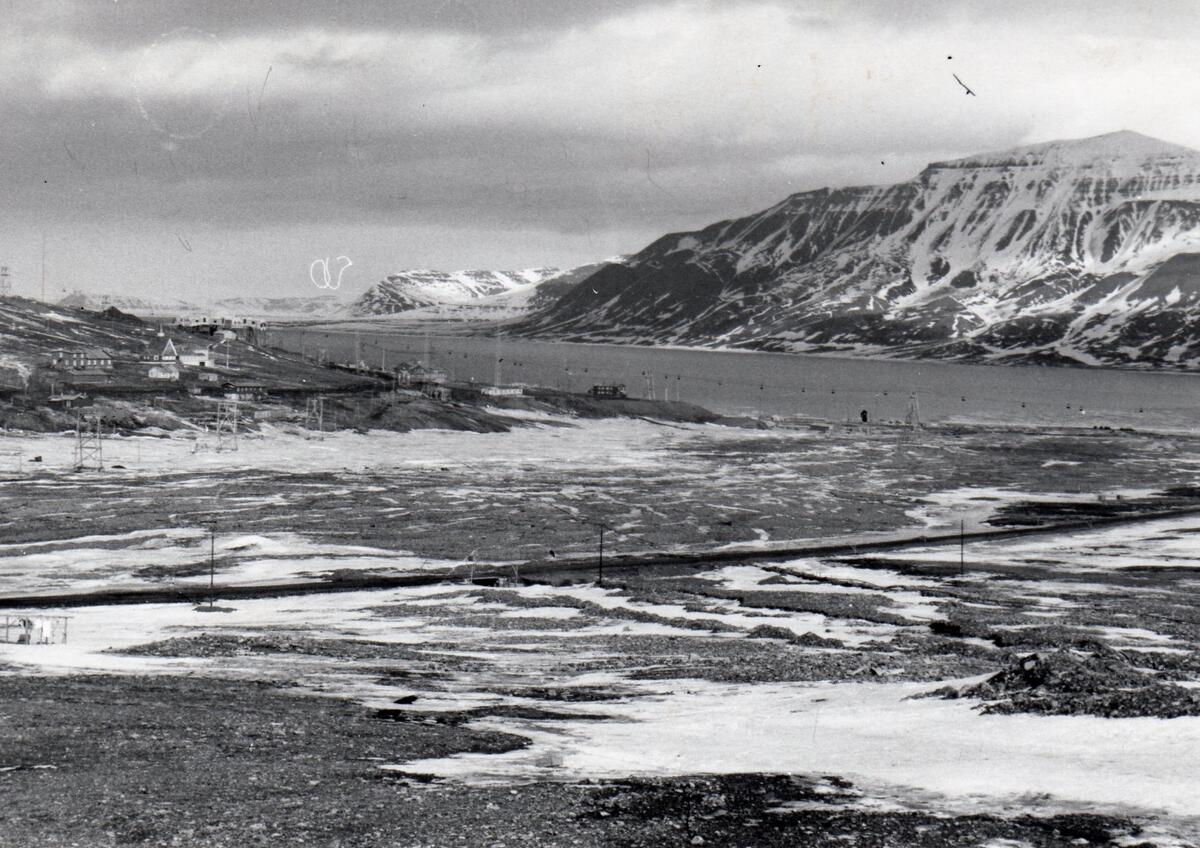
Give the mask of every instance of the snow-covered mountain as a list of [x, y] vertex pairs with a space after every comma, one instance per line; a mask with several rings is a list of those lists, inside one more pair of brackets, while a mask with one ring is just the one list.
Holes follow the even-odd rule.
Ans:
[[1130, 132], [1119, 132], [1088, 139], [1053, 142], [928, 165], [914, 180], [889, 186], [825, 189], [796, 194], [760, 213], [661, 238], [621, 264], [608, 264], [517, 327], [527, 334], [578, 340], [727, 346], [786, 351], [846, 352], [1009, 361], [1065, 361], [1095, 364], [1200, 364], [1200, 152]]
[[407, 270], [391, 275], [359, 297], [351, 308], [353, 314], [361, 316], [390, 315], [418, 319], [461, 320], [504, 320], [524, 316], [532, 310], [548, 306], [580, 280], [600, 268], [598, 264], [568, 270], [546, 267], [513, 272], [481, 270], [445, 272], [430, 270]]

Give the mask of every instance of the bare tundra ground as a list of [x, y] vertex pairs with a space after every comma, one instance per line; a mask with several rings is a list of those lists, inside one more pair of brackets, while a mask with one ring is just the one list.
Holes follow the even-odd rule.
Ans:
[[[219, 586], [365, 572], [451, 575], [423, 587], [220, 601], [211, 607], [170, 603], [41, 610], [70, 617], [66, 644], [0, 645], [0, 845], [551, 845], [1174, 846], [1196, 844], [1200, 807], [1191, 765], [1200, 753], [1200, 616], [1194, 608], [1197, 518], [1189, 515], [943, 548], [909, 547], [832, 560], [782, 559], [610, 573], [599, 586], [589, 560], [548, 581], [472, 585], [474, 564], [590, 554], [602, 522], [610, 551], [778, 542], [911, 528], [977, 527], [1102, 514], [1193, 481], [1200, 440], [1147, 434], [946, 430], [817, 434], [619, 421], [503, 434], [346, 434], [315, 443], [277, 433], [244, 444], [237, 455], [191, 455], [171, 438], [113, 445], [123, 469], [79, 476], [53, 468], [8, 479], [0, 490], [5, 539], [0, 558], [1, 595], [207, 583], [210, 560]], [[1186, 508], [1188, 488], [1159, 500]]]

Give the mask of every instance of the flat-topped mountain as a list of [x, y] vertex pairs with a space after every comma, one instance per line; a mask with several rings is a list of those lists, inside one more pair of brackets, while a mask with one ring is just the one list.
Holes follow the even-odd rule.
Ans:
[[1119, 132], [1087, 139], [1051, 142], [928, 165], [915, 179], [894, 185], [817, 190], [795, 194], [760, 213], [662, 237], [621, 264], [607, 265], [519, 326], [521, 333], [574, 340], [722, 346], [759, 349], [1017, 361], [1174, 365], [1200, 363], [1200, 155], [1198, 151], [1130, 132]]

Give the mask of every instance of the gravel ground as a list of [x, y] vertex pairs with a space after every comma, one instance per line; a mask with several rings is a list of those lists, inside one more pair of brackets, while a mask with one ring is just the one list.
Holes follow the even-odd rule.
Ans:
[[[844, 559], [828, 578], [801, 577], [781, 565], [736, 585], [698, 574], [719, 565], [608, 578], [617, 606], [592, 588], [448, 585], [442, 594], [364, 601], [341, 631], [300, 614], [233, 626], [227, 617], [189, 618], [103, 659], [135, 663], [147, 657], [168, 670], [158, 675], [42, 675], [0, 667], [0, 846], [118, 845], [557, 846], [965, 846], [1167, 845], [1137, 830], [1148, 823], [1090, 815], [978, 815], [881, 805], [835, 775], [697, 775], [655, 780], [466, 786], [381, 770], [378, 766], [470, 752], [497, 753], [528, 745], [522, 726], [552, 730], [576, 710], [597, 714], [677, 678], [727, 683], [906, 680], [930, 683], [990, 674], [990, 688], [963, 693], [997, 714], [1024, 710], [1061, 715], [1178, 715], [1180, 684], [1200, 681], [1200, 624], [1191, 572], [1154, 566], [1075, 574], [1056, 561], [980, 562], [963, 578], [900, 552], [895, 559]], [[688, 434], [660, 448], [670, 463], [497, 463], [482, 469], [422, 465], [361, 472], [265, 470], [16, 479], [0, 490], [5, 540], [52, 556], [72, 549], [80, 535], [198, 526], [220, 497], [238, 505], [222, 532], [263, 535], [302, 532], [309, 541], [374, 545], [456, 560], [475, 552], [478, 560], [591, 549], [597, 518], [619, 528], [605, 542], [619, 550], [910, 527], [962, 485], [1070, 494], [1191, 482], [1187, 457], [1200, 443], [1182, 438], [1104, 433], [1075, 437], [964, 429], [904, 443], [737, 432], [716, 442]], [[834, 638], [789, 629], [788, 620], [826, 621]], [[184, 575], [206, 561], [207, 547], [196, 542], [196, 561], [172, 567]], [[1104, 692], [1114, 668], [1133, 695]], [[169, 579], [173, 568], [149, 566], [147, 580]], [[123, 550], [125, 540], [98, 540], [89, 548]], [[1028, 655], [1056, 658], [1028, 673]], [[1046, 469], [1047, 458], [1080, 462]], [[216, 567], [237, 565], [232, 551]]]
[[0, 678], [0, 717], [7, 731], [0, 741], [0, 818], [0, 846], [258, 846], [517, 846], [845, 846], [977, 846], [1001, 838], [1041, 847], [1136, 844], [1116, 839], [1139, 832], [1136, 822], [1103, 816], [949, 816], [909, 810], [871, 811], [851, 784], [838, 778], [746, 775], [572, 784], [536, 783], [510, 787], [472, 787], [425, 783], [417, 776], [379, 772], [375, 763], [469, 751], [504, 751], [523, 744], [519, 737], [464, 728], [460, 721], [390, 721], [344, 701], [295, 694], [267, 685], [181, 677]]

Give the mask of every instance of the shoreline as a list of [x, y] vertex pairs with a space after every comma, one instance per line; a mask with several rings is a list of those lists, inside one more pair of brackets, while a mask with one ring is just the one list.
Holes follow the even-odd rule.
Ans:
[[410, 334], [440, 338], [481, 338], [547, 344], [560, 344], [625, 349], [775, 355], [787, 357], [815, 358], [855, 362], [892, 362], [955, 366], [985, 366], [1009, 369], [1055, 369], [1124, 374], [1168, 375], [1183, 377], [1200, 377], [1200, 367], [1181, 366], [1173, 368], [1160, 365], [1132, 364], [1126, 366], [1110, 364], [1098, 365], [1076, 360], [1051, 363], [1008, 363], [985, 359], [973, 360], [939, 357], [925, 357], [886, 353], [887, 348], [877, 353], [857, 354], [850, 351], [780, 351], [718, 345], [690, 345], [643, 342], [588, 341], [542, 337], [534, 335], [512, 335], [464, 326], [462, 332], [438, 332], [427, 329], [426, 325], [441, 327], [452, 322], [429, 321], [425, 322], [413, 321], [411, 326], [404, 327], [404, 319], [396, 319], [390, 316], [374, 316], [339, 319], [284, 319], [269, 323], [269, 330], [301, 330], [331, 328], [331, 332], [358, 332], [382, 335], [389, 333], [400, 335]]

